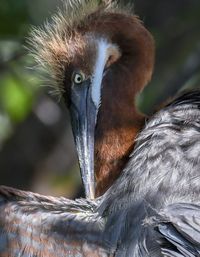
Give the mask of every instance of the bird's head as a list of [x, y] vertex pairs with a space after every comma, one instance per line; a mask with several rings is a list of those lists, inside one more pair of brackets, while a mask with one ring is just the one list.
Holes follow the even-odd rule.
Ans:
[[[33, 30], [31, 39], [32, 51], [37, 61], [47, 72], [53, 82], [54, 86], [56, 92], [63, 96], [71, 114], [72, 126], [78, 154], [82, 177], [87, 198], [94, 198], [95, 194], [94, 152], [101, 152], [100, 147], [95, 149], [95, 145], [101, 145], [101, 140], [106, 132], [121, 124], [127, 117], [128, 121], [132, 111], [130, 106], [133, 105], [134, 97], [144, 86], [150, 79], [152, 71], [154, 59], [154, 45], [153, 40], [150, 34], [143, 26], [137, 17], [131, 14], [126, 10], [120, 8], [115, 5], [103, 5], [99, 6], [92, 1], [82, 1], [74, 0], [73, 5], [70, 0], [61, 11], [52, 18], [51, 22], [47, 23], [43, 28]], [[108, 153], [114, 149], [107, 149]]]

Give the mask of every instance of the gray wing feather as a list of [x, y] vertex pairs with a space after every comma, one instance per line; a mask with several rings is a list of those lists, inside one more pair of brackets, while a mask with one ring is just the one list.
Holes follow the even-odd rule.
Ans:
[[96, 203], [88, 200], [80, 200], [74, 201], [63, 198], [49, 197], [42, 196], [34, 193], [21, 191], [5, 187], [0, 187], [0, 257], [58, 257], [71, 256], [78, 257], [87, 256], [104, 257], [108, 256], [107, 250], [104, 246], [101, 237], [102, 230], [104, 226], [104, 221], [95, 213]]
[[200, 256], [200, 205], [187, 203], [178, 203], [170, 205], [166, 208], [160, 213], [158, 218], [156, 218], [156, 223], [155, 227], [157, 231], [161, 234], [163, 238], [169, 244], [160, 244], [163, 252], [163, 256], [185, 256], [189, 257]]

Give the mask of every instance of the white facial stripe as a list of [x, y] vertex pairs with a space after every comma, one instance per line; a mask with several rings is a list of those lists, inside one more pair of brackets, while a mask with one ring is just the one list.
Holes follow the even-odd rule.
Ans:
[[97, 58], [93, 75], [92, 88], [92, 99], [97, 109], [99, 107], [101, 103], [101, 86], [103, 75], [104, 68], [106, 64], [108, 57], [107, 49], [112, 45], [110, 44], [103, 39], [100, 39], [98, 42], [98, 49]]

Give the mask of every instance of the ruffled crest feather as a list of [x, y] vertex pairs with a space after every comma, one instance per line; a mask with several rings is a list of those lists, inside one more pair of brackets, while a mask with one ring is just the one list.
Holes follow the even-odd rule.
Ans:
[[[123, 8], [116, 4], [116, 2], [110, 1], [102, 1], [101, 5], [97, 1], [91, 0], [70, 0], [66, 1], [63, 1], [63, 9], [58, 11], [53, 17], [42, 26], [38, 28], [35, 27], [32, 29], [30, 37], [28, 41], [29, 48], [32, 55], [37, 63], [40, 70], [42, 69], [43, 76], [48, 77], [48, 86], [52, 87], [54, 94], [61, 96], [64, 90], [64, 86], [63, 83], [65, 75], [65, 69], [66, 65], [70, 62], [70, 55], [69, 46], [72, 39], [72, 35], [75, 35], [77, 26], [83, 23], [87, 23], [87, 17], [91, 14], [96, 12], [100, 15], [106, 12], [123, 12], [127, 13], [130, 8], [123, 7]], [[78, 35], [77, 40], [78, 42]]]

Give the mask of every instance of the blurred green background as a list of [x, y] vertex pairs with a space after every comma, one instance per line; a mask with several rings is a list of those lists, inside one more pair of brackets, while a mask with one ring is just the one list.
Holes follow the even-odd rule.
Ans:
[[[56, 11], [57, 7], [62, 5], [60, 0], [0, 0], [0, 184], [2, 184], [35, 191], [40, 193], [73, 197], [81, 194], [81, 183], [68, 114], [63, 104], [59, 103], [48, 94], [48, 88], [42, 87], [39, 74], [34, 68], [34, 62], [27, 54], [26, 39], [32, 25], [37, 26], [41, 24]], [[170, 0], [166, 1], [156, 0], [134, 0], [135, 13], [140, 16], [146, 26], [152, 33], [156, 42], [156, 59], [155, 70], [152, 81], [138, 98], [138, 106], [143, 112], [150, 114], [164, 101], [170, 97], [175, 95], [177, 91], [189, 88], [196, 88], [200, 83], [200, 0]]]

